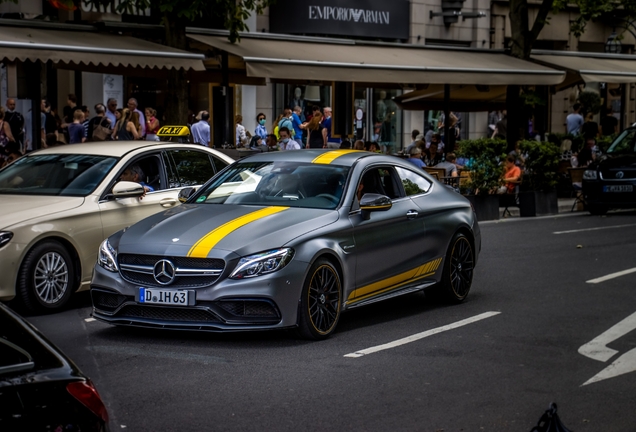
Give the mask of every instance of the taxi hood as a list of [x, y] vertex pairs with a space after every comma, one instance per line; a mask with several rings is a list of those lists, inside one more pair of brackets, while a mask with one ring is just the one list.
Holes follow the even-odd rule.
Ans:
[[213, 257], [224, 257], [231, 251], [241, 256], [284, 246], [296, 237], [338, 221], [338, 212], [334, 210], [314, 209], [287, 207], [270, 207], [239, 205], [205, 204], [185, 204], [178, 207], [149, 217], [127, 229], [120, 237], [118, 245], [118, 252], [139, 254], [185, 256], [196, 258]]
[[0, 194], [0, 225], [0, 229], [5, 229], [19, 223], [25, 222], [31, 219], [39, 218], [76, 208], [82, 205], [85, 199], [84, 197], [44, 196]]

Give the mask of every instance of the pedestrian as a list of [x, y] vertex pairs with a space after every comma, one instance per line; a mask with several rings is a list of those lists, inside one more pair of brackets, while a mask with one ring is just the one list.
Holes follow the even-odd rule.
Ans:
[[325, 127], [321, 124], [322, 119], [322, 115], [319, 111], [312, 116], [312, 118], [309, 123], [306, 124], [305, 128], [308, 134], [307, 139], [306, 148], [318, 149], [323, 148], [327, 148], [327, 131]]
[[145, 111], [146, 123], [146, 141], [158, 141], [157, 133], [160, 128], [160, 121], [156, 118], [157, 112], [156, 110], [150, 107], [146, 107], [144, 111]]
[[278, 140], [275, 134], [268, 134], [267, 138], [266, 139], [266, 144], [268, 148], [269, 151], [276, 150], [277, 150], [278, 144]]
[[[293, 115], [292, 110], [288, 108], [286, 108], [283, 113], [283, 117], [280, 120], [278, 124], [279, 128], [279, 134], [280, 132], [280, 128], [285, 127], [291, 132], [292, 136], [295, 140], [299, 138], [296, 134], [294, 128], [292, 119]], [[279, 140], [281, 138], [277, 135]]]
[[114, 98], [108, 98], [106, 106], [107, 106], [107, 110], [105, 114], [108, 119], [110, 120], [111, 128], [112, 126], [113, 128], [117, 121], [116, 115], [117, 111], [117, 100]]
[[423, 137], [418, 129], [414, 129], [411, 134], [412, 141], [407, 147], [404, 151], [404, 154], [409, 155], [411, 154], [411, 149], [417, 146], [418, 142], [423, 140]]
[[249, 139], [246, 133], [245, 127], [242, 124], [242, 119], [243, 121], [242, 115], [238, 114], [235, 117], [235, 122], [236, 126], [235, 133], [236, 137], [235, 140], [236, 148], [240, 148], [243, 147], [247, 144]]
[[132, 113], [129, 109], [125, 108], [121, 110], [120, 117], [117, 122], [113, 130], [112, 138], [121, 141], [127, 141], [139, 139], [139, 135], [135, 126], [131, 120]]
[[55, 146], [65, 145], [65, 143], [61, 141], [58, 140], [58, 136], [57, 133], [47, 133], [45, 139], [45, 145], [42, 147], [46, 148], [57, 147]]
[[291, 132], [288, 128], [283, 126], [279, 129], [280, 139], [280, 148], [285, 151], [290, 150], [301, 150], [301, 145], [296, 141], [291, 138]]
[[86, 141], [86, 130], [83, 125], [84, 117], [84, 113], [80, 110], [76, 110], [73, 115], [73, 122], [68, 125], [69, 144], [73, 144], [82, 143]]
[[58, 125], [55, 117], [52, 112], [50, 103], [46, 99], [42, 99], [41, 104], [41, 110], [45, 115], [45, 121], [44, 126], [45, 130], [45, 134], [56, 133]]
[[77, 107], [77, 97], [73, 94], [68, 94], [67, 101], [67, 105], [63, 109], [63, 123], [69, 124], [74, 121], [74, 113]]
[[88, 122], [87, 137], [87, 141], [105, 141], [112, 135], [112, 126], [115, 126], [106, 115], [106, 108], [103, 104], [99, 103], [94, 106], [96, 115]]
[[195, 118], [199, 120], [191, 126], [191, 131], [194, 143], [200, 144], [206, 146], [210, 146], [211, 139], [210, 136], [209, 113], [206, 111], [201, 111]]
[[15, 142], [9, 123], [5, 121], [5, 114], [4, 110], [0, 107], [0, 147], [4, 149], [8, 142]]
[[89, 134], [90, 112], [87, 106], [81, 106], [80, 110], [81, 110], [84, 115], [84, 119], [83, 123], [87, 140], [89, 140], [90, 136]]
[[142, 126], [139, 113], [138, 111], [132, 111], [131, 114], [131, 121], [136, 129], [137, 130], [138, 138], [134, 138], [137, 139], [143, 139], [142, 130]]
[[600, 128], [598, 124], [593, 119], [593, 112], [588, 112], [585, 117], [585, 121], [581, 128], [581, 132], [585, 140], [590, 138], [595, 139], [599, 136], [600, 132]]
[[577, 135], [581, 132], [581, 128], [584, 124], [584, 120], [580, 112], [582, 107], [580, 103], [575, 103], [573, 106], [573, 112], [569, 114], [566, 118], [566, 130], [568, 134]]
[[292, 123], [295, 134], [294, 135], [294, 140], [299, 143], [306, 144], [306, 138], [307, 137], [303, 136], [301, 116], [302, 110], [300, 106], [295, 106], [291, 116]]
[[19, 148], [18, 143], [14, 142], [10, 142], [3, 150], [5, 154], [4, 158], [0, 155], [0, 169], [8, 165], [13, 162], [19, 158], [23, 155]]
[[456, 162], [457, 159], [454, 153], [451, 152], [446, 155], [445, 161], [438, 163], [434, 168], [445, 168], [445, 177], [458, 177], [458, 174]]
[[422, 150], [418, 147], [416, 146], [411, 148], [409, 154], [409, 158], [407, 159], [406, 160], [414, 165], [419, 168], [423, 168], [427, 165], [421, 160]]
[[618, 133], [619, 120], [614, 116], [614, 113], [612, 107], [604, 109], [604, 115], [600, 121], [601, 131], [603, 136], [610, 136]]
[[273, 122], [272, 126], [273, 134], [278, 142], [279, 138], [280, 140], [279, 131], [279, 123], [283, 118], [284, 114], [279, 114], [275, 121]]
[[327, 147], [333, 149], [341, 148], [342, 140], [338, 138], [332, 138], [332, 107], [326, 107], [323, 109], [324, 113], [324, 117], [322, 123], [325, 128], [327, 132]]
[[495, 139], [506, 140], [507, 138], [507, 111], [503, 109], [501, 119], [497, 122], [491, 138]]
[[6, 103], [7, 109], [5, 113], [4, 120], [8, 123], [11, 130], [12, 137], [13, 137], [15, 142], [19, 144], [21, 149], [24, 145], [24, 132], [25, 120], [21, 113], [16, 110], [16, 102], [14, 98], [9, 98]]
[[268, 135], [266, 125], [265, 127], [266, 122], [266, 118], [265, 114], [261, 113], [260, 112], [257, 116], [257, 125], [255, 131], [255, 136], [257, 136], [261, 137], [261, 139], [265, 140], [267, 136]]
[[138, 104], [137, 99], [131, 97], [128, 101], [127, 106], [130, 111], [138, 114], [138, 121], [140, 126], [139, 133], [140, 138], [145, 137], [146, 133], [146, 120], [144, 114], [138, 108]]
[[365, 146], [365, 142], [362, 140], [356, 140], [353, 147], [354, 150], [363, 151], [367, 150], [366, 149]]

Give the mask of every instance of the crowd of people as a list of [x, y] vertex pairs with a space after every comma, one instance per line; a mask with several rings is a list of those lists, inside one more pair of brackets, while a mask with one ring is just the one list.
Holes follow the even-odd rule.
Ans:
[[[16, 101], [12, 98], [7, 99], [6, 110], [0, 109], [0, 168], [18, 157], [35, 149], [51, 147], [57, 145], [110, 140], [143, 140], [156, 141], [160, 123], [155, 109], [148, 107], [141, 111], [135, 98], [129, 98], [126, 107], [118, 108], [118, 101], [113, 98], [107, 100], [106, 104], [100, 103], [93, 106], [94, 113], [91, 117], [90, 107], [78, 105], [76, 95], [69, 94], [61, 115], [51, 105], [47, 99], [41, 99], [41, 136], [34, 139], [28, 125], [31, 121], [31, 110], [24, 116], [16, 110]], [[37, 139], [41, 140], [38, 146]]]

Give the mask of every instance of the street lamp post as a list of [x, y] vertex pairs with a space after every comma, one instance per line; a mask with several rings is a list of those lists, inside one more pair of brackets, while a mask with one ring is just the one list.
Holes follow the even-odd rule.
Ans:
[[610, 36], [609, 36], [605, 45], [605, 52], [615, 54], [620, 53], [622, 49], [622, 45], [619, 39], [618, 38], [616, 31], [613, 31]]

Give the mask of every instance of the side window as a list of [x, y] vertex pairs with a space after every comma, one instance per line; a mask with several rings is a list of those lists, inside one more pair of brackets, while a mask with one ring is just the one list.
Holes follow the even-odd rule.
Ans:
[[180, 187], [199, 185], [203, 184], [215, 174], [214, 168], [207, 153], [191, 150], [170, 150], [167, 152], [174, 163], [174, 168], [176, 172], [169, 181], [170, 184], [179, 184]]
[[411, 196], [424, 193], [428, 191], [431, 187], [432, 183], [424, 177], [412, 171], [398, 167], [395, 168], [397, 172], [407, 196]]
[[391, 167], [373, 167], [364, 172], [358, 186], [359, 195], [360, 199], [365, 193], [372, 193], [385, 195], [392, 199], [400, 198], [400, 193], [395, 181], [395, 176]]
[[[120, 177], [121, 180], [133, 181], [137, 181], [143, 185], [149, 187], [151, 191], [155, 191], [165, 189], [161, 181], [161, 165], [157, 154], [150, 156], [135, 160], [127, 165]], [[127, 178], [127, 176], [134, 176], [134, 178]]]

